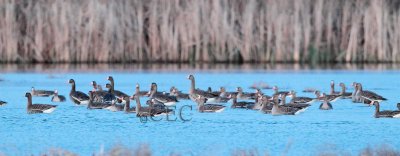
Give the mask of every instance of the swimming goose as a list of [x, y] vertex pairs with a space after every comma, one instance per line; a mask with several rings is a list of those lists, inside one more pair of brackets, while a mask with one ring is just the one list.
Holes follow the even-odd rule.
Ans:
[[343, 99], [346, 98], [347, 99], [348, 98], [352, 98], [352, 93], [348, 92], [346, 92], [346, 88], [344, 83], [340, 83], [339, 86], [341, 87], [341, 91], [340, 94]]
[[222, 97], [229, 97], [233, 94], [238, 94], [235, 92], [226, 92], [226, 91], [225, 87], [220, 87], [220, 92], [219, 96]]
[[286, 103], [286, 96], [288, 96], [284, 94], [282, 95], [281, 96], [281, 105], [283, 106], [292, 107], [300, 109], [299, 112], [303, 112], [304, 111], [310, 106], [312, 105], [305, 103], [291, 103], [293, 102]]
[[361, 102], [360, 99], [358, 92], [358, 88], [356, 84], [358, 83], [354, 82], [353, 81], [352, 85], [354, 88], [354, 89], [352, 93], [352, 101], [353, 103], [357, 103]]
[[42, 90], [35, 90], [35, 89], [33, 86], [31, 90], [31, 95], [35, 96], [44, 97], [48, 97], [54, 94], [54, 91]]
[[330, 102], [334, 102], [340, 98], [342, 97], [339, 95], [331, 95], [323, 94], [326, 96], [321, 96], [320, 91], [317, 91], [315, 92], [316, 98], [317, 99], [320, 101], [324, 101], [324, 97], [327, 97], [327, 100]]
[[138, 83], [137, 83], [135, 87], [135, 92], [133, 96], [132, 97], [135, 95], [140, 96], [148, 96], [149, 91], [140, 91], [140, 87]]
[[208, 87], [207, 92], [212, 94], [220, 96], [220, 93], [222, 92], [218, 91], [212, 91], [212, 88], [210, 87]]
[[301, 103], [310, 104], [318, 100], [314, 98], [304, 97], [298, 97], [296, 96], [296, 92], [292, 90], [289, 94], [292, 95], [292, 99], [291, 99], [290, 103]]
[[[136, 113], [136, 107], [132, 107], [131, 109], [130, 104], [130, 97], [124, 97], [125, 99], [124, 100], [126, 101], [124, 107], [124, 112], [127, 113]], [[139, 96], [141, 95], [136, 95]]]
[[197, 96], [202, 96], [206, 98], [207, 98], [207, 102], [214, 102], [216, 101], [216, 97], [218, 97], [219, 96], [211, 93], [209, 93], [207, 92], [199, 89], [195, 89], [195, 79], [193, 75], [189, 75], [188, 78], [190, 81], [191, 79], [191, 86], [189, 92], [189, 96], [192, 101], [196, 101]]
[[237, 95], [233, 94], [231, 98], [233, 99], [232, 102], [231, 108], [245, 108], [250, 109], [254, 108], [255, 102], [242, 101], [238, 102], [237, 101]]
[[273, 97], [273, 106], [271, 110], [271, 114], [274, 115], [296, 115], [301, 112], [301, 109], [294, 107], [287, 106], [281, 105], [279, 105], [278, 99], [280, 95], [279, 94], [275, 94]]
[[7, 104], [7, 102], [3, 101], [0, 100], [0, 106], [3, 106]]
[[319, 108], [319, 109], [324, 110], [328, 110], [333, 109], [331, 102], [330, 104], [328, 98], [325, 93], [323, 93], [323, 97], [324, 99], [323, 104], [322, 102]]
[[29, 93], [26, 93], [25, 98], [26, 96], [28, 100], [27, 105], [27, 110], [28, 114], [41, 113], [51, 113], [55, 110], [57, 106], [56, 105], [44, 104], [32, 104], [32, 97], [31, 93], [27, 92]]
[[97, 90], [98, 92], [98, 86], [100, 85], [97, 85], [96, 81], [92, 81], [91, 84], [93, 88], [92, 91], [96, 92]]
[[240, 99], [251, 100], [255, 100], [257, 97], [257, 93], [261, 92], [260, 91], [259, 89], [256, 89], [256, 93], [247, 93], [242, 91], [244, 90], [240, 87], [237, 87], [237, 98]]
[[176, 87], [173, 87], [172, 91], [173, 92], [169, 94], [172, 96], [176, 96], [175, 97], [180, 100], [181, 99], [188, 100], [190, 99], [189, 94], [183, 93], [179, 91]]
[[273, 103], [269, 100], [272, 98], [264, 96], [260, 96], [257, 98], [259, 98], [258, 102], [256, 104], [253, 108], [253, 110], [260, 110], [260, 112], [267, 114], [271, 114], [271, 111], [273, 107]]
[[96, 92], [92, 91], [89, 91], [89, 102], [87, 108], [90, 109], [104, 109], [111, 106], [111, 104], [102, 102], [98, 102], [94, 101], [94, 93]]
[[123, 101], [124, 101], [123, 98], [125, 97], [129, 97], [128, 95], [118, 90], [115, 90], [115, 85], [114, 80], [112, 76], [109, 76], [107, 80], [109, 80], [114, 91], [114, 95], [117, 97], [121, 98], [122, 100]]
[[89, 96], [82, 92], [78, 91], [76, 91], [75, 81], [72, 79], [70, 79], [69, 82], [72, 86], [71, 90], [69, 95], [71, 99], [75, 104], [80, 105], [85, 105], [89, 103]]
[[137, 118], [138, 117], [145, 117], [159, 115], [158, 113], [157, 115], [153, 108], [149, 107], [143, 107], [140, 102], [140, 98], [141, 97], [137, 96], [132, 97], [136, 100], [136, 110], [135, 110]]
[[66, 100], [65, 96], [62, 95], [58, 95], [58, 90], [56, 90], [55, 89], [54, 94], [51, 100], [53, 102], [65, 102]]
[[336, 92], [334, 86], [335, 88], [335, 84], [333, 80], [331, 80], [330, 86], [331, 90], [330, 91], [330, 95], [339, 95], [340, 93], [341, 92]]
[[374, 101], [373, 105], [375, 105], [375, 118], [400, 118], [400, 112], [399, 110], [395, 111], [391, 111], [387, 110], [383, 111], [380, 111], [380, 105], [378, 101]]
[[153, 99], [164, 104], [166, 106], [172, 106], [176, 105], [176, 102], [179, 102], [176, 97], [172, 96], [170, 96], [163, 94], [157, 93], [157, 85], [156, 83], [152, 83], [154, 84], [152, 85], [149, 98]]
[[287, 91], [279, 91], [278, 87], [276, 86], [275, 85], [272, 89], [274, 90], [274, 95], [277, 94], [277, 95], [281, 95], [285, 94], [289, 97], [291, 97], [290, 93]]
[[367, 99], [367, 100], [371, 101], [370, 104], [371, 106], [375, 101], [380, 102], [384, 100], [388, 100], [387, 99], [371, 91], [365, 90], [363, 90], [361, 83], [358, 83], [356, 84], [358, 88], [357, 87], [360, 97], [361, 95], [361, 100]]
[[225, 106], [217, 104], [204, 104], [208, 101], [207, 100], [206, 98], [202, 96], [199, 96], [197, 97], [195, 102], [197, 103], [198, 107], [198, 111], [201, 113], [217, 113], [222, 112], [225, 108]]

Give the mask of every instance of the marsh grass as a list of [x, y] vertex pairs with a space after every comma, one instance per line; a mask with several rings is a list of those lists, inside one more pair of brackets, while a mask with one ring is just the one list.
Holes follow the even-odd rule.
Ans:
[[400, 2], [396, 0], [280, 0], [175, 0], [123, 0], [113, 1], [97, 0], [55, 1], [43, 0], [22, 0], [18, 1], [10, 0], [0, 0], [0, 62], [56, 62], [79, 63], [114, 62], [299, 62], [400, 62], [400, 36]]

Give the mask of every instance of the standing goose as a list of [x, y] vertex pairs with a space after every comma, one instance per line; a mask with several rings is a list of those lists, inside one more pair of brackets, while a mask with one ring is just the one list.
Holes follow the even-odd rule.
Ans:
[[114, 91], [114, 95], [117, 97], [121, 98], [122, 99], [125, 97], [130, 97], [128, 95], [118, 90], [115, 90], [115, 85], [114, 80], [112, 76], [109, 76], [108, 79], [109, 80]]
[[314, 98], [304, 97], [298, 97], [296, 96], [296, 92], [292, 90], [289, 94], [292, 95], [292, 99], [291, 99], [290, 103], [300, 103], [311, 104], [316, 101], [318, 100]]
[[89, 96], [82, 92], [78, 91], [76, 91], [76, 85], [74, 80], [72, 79], [70, 79], [69, 82], [72, 86], [71, 90], [69, 95], [71, 99], [75, 104], [80, 105], [85, 105], [89, 103]]
[[341, 92], [336, 92], [334, 86], [335, 88], [335, 84], [333, 80], [331, 80], [330, 87], [331, 91], [330, 89], [330, 95], [339, 95], [340, 93]]
[[58, 95], [58, 90], [56, 90], [55, 89], [54, 94], [51, 100], [53, 102], [65, 102], [66, 100], [65, 96], [62, 95]]
[[27, 112], [28, 114], [43, 113], [51, 113], [55, 110], [57, 106], [56, 105], [44, 104], [32, 104], [32, 97], [31, 93], [27, 92], [29, 93], [26, 93], [25, 97], [27, 97]]
[[218, 97], [219, 96], [211, 93], [209, 93], [207, 92], [199, 89], [195, 89], [195, 79], [193, 75], [189, 75], [188, 78], [190, 81], [191, 79], [191, 86], [189, 92], [189, 96], [192, 101], [196, 101], [196, 98], [198, 98], [198, 96], [202, 96], [206, 98], [207, 98], [207, 102], [214, 102], [216, 101], [216, 97]]
[[245, 108], [249, 109], [254, 108], [255, 102], [251, 102], [243, 101], [237, 102], [237, 95], [233, 94], [232, 96], [231, 94], [233, 101], [232, 99], [232, 103], [231, 108]]
[[244, 90], [240, 87], [237, 87], [237, 98], [241, 99], [250, 100], [255, 100], [257, 98], [257, 94], [260, 93], [260, 90], [258, 89], [257, 88], [255, 93], [247, 93], [242, 91]]
[[378, 101], [374, 101], [373, 104], [374, 106], [375, 104], [375, 118], [400, 118], [400, 112], [399, 110], [395, 111], [391, 111], [387, 110], [383, 111], [380, 111], [380, 105]]
[[319, 109], [324, 110], [328, 110], [333, 109], [331, 102], [330, 104], [328, 98], [325, 93], [323, 93], [323, 97], [324, 99], [323, 104], [322, 102], [319, 108]]
[[150, 98], [162, 103], [166, 106], [172, 106], [176, 105], [176, 102], [179, 102], [176, 97], [172, 96], [164, 95], [166, 94], [161, 94], [157, 93], [157, 84], [155, 83], [154, 82], [151, 88], [150, 94], [149, 98], [150, 96]]
[[100, 102], [94, 101], [94, 93], [96, 92], [92, 91], [89, 91], [89, 102], [87, 108], [90, 109], [104, 109], [111, 106], [111, 104]]
[[201, 113], [217, 113], [222, 112], [225, 108], [225, 106], [216, 104], [204, 104], [208, 101], [207, 100], [206, 98], [202, 96], [199, 96], [197, 97], [195, 102], [197, 103], [198, 107], [198, 111]]
[[54, 91], [42, 90], [35, 90], [35, 89], [33, 86], [31, 90], [31, 95], [35, 96], [44, 97], [48, 97], [54, 94]]
[[356, 83], [359, 94], [360, 95], [362, 100], [366, 99], [370, 101], [370, 105], [374, 104], [375, 101], [380, 102], [384, 100], [388, 100], [387, 99], [371, 91], [365, 90], [363, 90], [361, 83]]
[[346, 92], [346, 88], [344, 83], [340, 83], [339, 86], [341, 87], [341, 91], [339, 95], [341, 95], [341, 97], [345, 99], [346, 98], [347, 99], [352, 98], [352, 93], [348, 92]]
[[279, 105], [279, 100], [278, 96], [280, 95], [276, 94], [273, 97], [273, 106], [271, 110], [271, 114], [274, 115], [296, 115], [301, 112], [299, 108], [287, 106], [281, 105]]

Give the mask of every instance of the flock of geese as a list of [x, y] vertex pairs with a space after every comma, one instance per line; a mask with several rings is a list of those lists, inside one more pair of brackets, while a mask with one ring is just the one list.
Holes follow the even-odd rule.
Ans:
[[[149, 91], [140, 91], [139, 84], [136, 84], [136, 89], [133, 95], [130, 96], [121, 91], [114, 89], [115, 84], [112, 76], [107, 77], [109, 82], [104, 86], [108, 89], [105, 90], [93, 80], [91, 84], [93, 89], [86, 94], [82, 91], [78, 91], [74, 80], [70, 79], [71, 90], [69, 94], [70, 99], [77, 105], [85, 105], [89, 109], [103, 109], [113, 111], [123, 111], [126, 113], [135, 113], [137, 117], [154, 116], [170, 113], [173, 111], [169, 106], [174, 106], [181, 100], [189, 100], [194, 101], [197, 105], [197, 110], [202, 113], [204, 112], [213, 113], [222, 112], [228, 105], [224, 103], [231, 103], [230, 107], [233, 109], [238, 109], [257, 110], [263, 113], [275, 115], [295, 115], [305, 111], [308, 107], [317, 102], [321, 103], [318, 109], [325, 110], [329, 110], [333, 109], [332, 103], [339, 99], [348, 99], [355, 103], [362, 103], [375, 106], [375, 118], [396, 118], [400, 117], [400, 103], [396, 104], [399, 110], [388, 111], [390, 110], [381, 111], [379, 103], [387, 99], [372, 91], [364, 90], [361, 83], [353, 82], [354, 92], [346, 92], [346, 87], [344, 83], [340, 83], [341, 90], [339, 92], [335, 91], [335, 82], [331, 81], [329, 94], [324, 93], [311, 89], [307, 89], [302, 92], [311, 92], [315, 94], [315, 97], [302, 97], [296, 96], [296, 91], [280, 91], [277, 86], [271, 87], [265, 85], [260, 88], [255, 85], [251, 87], [256, 90], [252, 93], [244, 92], [241, 87], [237, 87], [236, 91], [232, 92], [227, 92], [224, 87], [220, 87], [220, 91], [212, 91], [210, 87], [206, 90], [196, 89], [195, 82], [195, 78], [192, 74], [187, 77], [190, 81], [190, 88], [189, 93], [184, 93], [180, 91], [175, 87], [171, 87], [169, 93], [157, 91], [157, 83], [152, 83]], [[58, 91], [38, 90], [32, 87], [31, 92], [26, 92], [27, 102], [27, 113], [51, 113], [56, 109], [57, 105], [43, 104], [32, 104], [32, 96], [48, 97], [52, 96], [52, 102], [63, 102], [67, 100], [63, 95], [58, 95]], [[274, 95], [266, 95], [262, 93], [261, 89], [274, 89]], [[140, 99], [144, 97], [148, 98], [145, 105], [141, 104]], [[137, 106], [131, 107], [131, 99], [135, 102]], [[7, 103], [1, 100], [0, 106]], [[285, 101], [288, 96], [290, 101]]]

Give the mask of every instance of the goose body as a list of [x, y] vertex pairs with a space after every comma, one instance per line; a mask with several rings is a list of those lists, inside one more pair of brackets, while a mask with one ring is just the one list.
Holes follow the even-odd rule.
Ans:
[[242, 101], [238, 102], [237, 100], [237, 96], [236, 95], [232, 95], [232, 100], [233, 98], [231, 108], [244, 108], [248, 109], [250, 108], [254, 108], [255, 102]]
[[151, 88], [151, 92], [149, 97], [157, 101], [162, 103], [166, 106], [172, 106], [176, 105], [176, 101], [177, 103], [178, 101], [176, 97], [163, 94], [161, 94], [157, 93], [157, 87], [156, 83], [153, 83]]
[[387, 110], [383, 111], [380, 111], [380, 105], [378, 101], [374, 101], [373, 105], [375, 105], [375, 118], [400, 118], [400, 110], [392, 111]]
[[198, 111], [201, 113], [220, 113], [220, 112], [224, 111], [225, 107], [225, 106], [217, 104], [205, 104], [207, 101], [208, 100], [204, 97], [198, 96], [198, 98], [196, 98], [196, 102], [198, 106]]
[[310, 106], [312, 105], [305, 103], [297, 103], [289, 102], [291, 103], [286, 103], [286, 95], [282, 95], [281, 98], [281, 106], [290, 107], [294, 108], [299, 109], [298, 112], [298, 113], [303, 112]]
[[307, 104], [311, 104], [316, 101], [318, 100], [314, 98], [304, 97], [298, 97], [297, 98], [296, 93], [295, 91], [291, 91], [290, 94], [292, 95], [292, 99], [291, 99], [290, 103], [300, 103]]
[[116, 104], [117, 102], [113, 100], [111, 105], [110, 106], [105, 108], [106, 109], [113, 112], [122, 111], [124, 110], [125, 105]]
[[51, 100], [53, 102], [65, 102], [66, 100], [65, 96], [59, 95], [58, 96], [58, 91], [56, 90], [55, 89], [54, 94]]
[[257, 98], [257, 94], [259, 91], [259, 89], [256, 90], [256, 93], [247, 93], [242, 91], [244, 90], [240, 87], [237, 87], [237, 97], [238, 99], [251, 100], [255, 100]]
[[151, 107], [144, 107], [141, 105], [139, 96], [135, 96], [133, 97], [136, 101], [136, 108], [135, 112], [137, 117], [144, 117], [155, 116], [163, 114], [163, 112], [158, 111], [154, 109], [150, 106]]
[[89, 96], [82, 92], [78, 91], [76, 91], [75, 86], [75, 81], [72, 79], [70, 79], [69, 82], [72, 86], [71, 90], [69, 96], [70, 94], [70, 98], [75, 104], [80, 105], [87, 105], [89, 102]]
[[56, 105], [44, 104], [32, 104], [32, 97], [31, 93], [26, 93], [26, 95], [24, 96], [26, 96], [28, 100], [27, 105], [27, 112], [28, 114], [43, 113], [51, 113], [55, 110], [57, 106]]
[[94, 101], [93, 98], [95, 97], [93, 97], [95, 92], [94, 91], [90, 91], [89, 94], [89, 102], [87, 108], [90, 109], [104, 109], [111, 106], [112, 105], [108, 103], [98, 102]]
[[[302, 110], [296, 107], [294, 107], [283, 105], [279, 105], [278, 94], [275, 94], [273, 97], [273, 105], [271, 110], [271, 114], [274, 115], [295, 115], [299, 114]], [[283, 98], [282, 99], [283, 101]]]
[[361, 83], [357, 83], [357, 87], [359, 94], [360, 95], [362, 100], [365, 99], [371, 101], [370, 105], [371, 104], [373, 104], [373, 102], [378, 101], [376, 102], [380, 102], [384, 100], [388, 100], [387, 99], [376, 93], [371, 91], [365, 90], [363, 90]]
[[333, 104], [329, 103], [328, 97], [324, 96], [324, 100], [323, 103], [320, 104], [319, 109], [324, 110], [328, 110], [333, 109], [332, 105]]
[[44, 97], [48, 97], [54, 94], [54, 91], [44, 90], [36, 90], [33, 86], [31, 90], [31, 95], [34, 96]]

